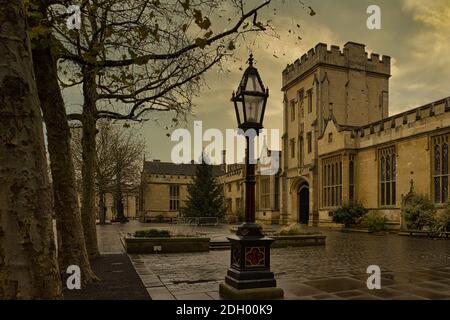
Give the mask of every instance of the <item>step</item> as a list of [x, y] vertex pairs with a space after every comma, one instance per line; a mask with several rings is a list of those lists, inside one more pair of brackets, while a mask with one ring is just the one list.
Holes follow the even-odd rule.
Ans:
[[212, 241], [214, 242], [210, 242], [209, 248], [211, 249], [209, 250], [225, 250], [230, 248], [230, 243], [227, 241]]
[[219, 246], [215, 247], [210, 247], [210, 250], [229, 250], [230, 248], [230, 246]]

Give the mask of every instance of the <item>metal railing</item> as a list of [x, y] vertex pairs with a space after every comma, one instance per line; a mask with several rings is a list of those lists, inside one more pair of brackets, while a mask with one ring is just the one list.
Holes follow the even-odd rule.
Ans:
[[219, 223], [219, 219], [216, 217], [177, 217], [177, 219], [176, 223], [181, 225], [198, 226], [217, 226]]

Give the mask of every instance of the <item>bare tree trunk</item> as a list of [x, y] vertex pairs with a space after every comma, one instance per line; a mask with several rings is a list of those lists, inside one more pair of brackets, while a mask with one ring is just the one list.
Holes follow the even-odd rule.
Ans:
[[128, 222], [128, 218], [125, 217], [124, 212], [123, 197], [121, 193], [115, 193], [115, 197], [114, 195], [115, 200], [117, 213], [116, 220], [120, 222]]
[[100, 224], [106, 224], [106, 212], [105, 199], [105, 195], [104, 191], [100, 190], [99, 191], [99, 204], [100, 220]]
[[34, 44], [33, 55], [34, 67], [38, 92], [47, 132], [48, 148], [51, 164], [55, 212], [58, 234], [58, 262], [63, 279], [69, 265], [78, 265], [81, 271], [83, 284], [87, 284], [97, 279], [90, 266], [85, 243], [75, 182], [75, 174], [70, 145], [70, 129], [68, 125], [63, 98], [57, 80], [57, 65], [48, 44], [51, 40], [47, 37]]
[[114, 193], [114, 198], [116, 206], [117, 211], [117, 215], [116, 220], [123, 223], [128, 221], [128, 220], [124, 215], [123, 195], [122, 190], [122, 179], [119, 170], [117, 171], [116, 184], [116, 189]]
[[61, 284], [56, 256], [56, 252], [52, 224], [52, 214], [51, 191], [48, 176], [44, 145], [42, 121], [33, 70], [30, 42], [27, 33], [26, 14], [21, 0], [0, 0], [0, 164], [0, 299], [52, 299], [62, 297]]
[[95, 176], [96, 154], [96, 93], [95, 70], [85, 67], [83, 71], [84, 75], [83, 89], [84, 101], [82, 120], [83, 118], [82, 153], [83, 160], [82, 169], [82, 204], [81, 209], [82, 219], [87, 251], [90, 258], [93, 258], [99, 255], [97, 240], [96, 225], [95, 190]]

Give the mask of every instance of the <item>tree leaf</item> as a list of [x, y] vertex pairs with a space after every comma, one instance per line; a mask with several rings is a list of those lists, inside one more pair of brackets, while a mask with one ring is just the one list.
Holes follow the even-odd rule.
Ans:
[[210, 28], [211, 24], [211, 22], [208, 17], [203, 18], [202, 12], [199, 10], [194, 10], [194, 15], [195, 23], [202, 29], [206, 30]]
[[213, 33], [213, 31], [210, 31], [205, 34], [205, 38], [207, 38], [207, 39], [211, 37]]
[[190, 2], [189, 0], [185, 0], [185, 2], [181, 2], [180, 0], [180, 2], [184, 10], [184, 11], [188, 11], [190, 7]]
[[207, 44], [207, 40], [204, 38], [197, 38], [195, 39], [195, 43], [199, 48], [203, 49], [205, 48]]

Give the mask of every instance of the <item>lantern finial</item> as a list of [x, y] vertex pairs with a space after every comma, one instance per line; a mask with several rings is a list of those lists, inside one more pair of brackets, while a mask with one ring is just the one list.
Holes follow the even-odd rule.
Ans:
[[253, 66], [253, 62], [254, 60], [253, 55], [251, 52], [248, 60], [249, 66]]

